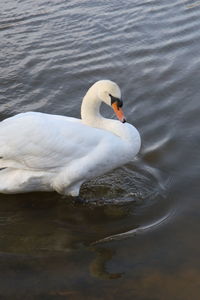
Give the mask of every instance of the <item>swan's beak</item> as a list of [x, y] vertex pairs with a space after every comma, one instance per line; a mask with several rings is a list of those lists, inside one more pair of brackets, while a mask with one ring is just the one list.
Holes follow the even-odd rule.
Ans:
[[121, 107], [118, 106], [117, 102], [114, 102], [112, 105], [112, 107], [118, 119], [123, 123], [127, 122], [126, 121], [126, 119], [122, 110]]

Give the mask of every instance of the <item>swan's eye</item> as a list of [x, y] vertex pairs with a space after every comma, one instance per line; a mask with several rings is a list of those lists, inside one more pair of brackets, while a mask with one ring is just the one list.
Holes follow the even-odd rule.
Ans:
[[123, 106], [123, 102], [120, 98], [119, 100], [118, 98], [117, 103], [118, 108], [121, 108]]
[[114, 103], [116, 103], [118, 108], [121, 108], [123, 105], [123, 101], [120, 99], [115, 97], [110, 94], [109, 95], [111, 99], [111, 105]]

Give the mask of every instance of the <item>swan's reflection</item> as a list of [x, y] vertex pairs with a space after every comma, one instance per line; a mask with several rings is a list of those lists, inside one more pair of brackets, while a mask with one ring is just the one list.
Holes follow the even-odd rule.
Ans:
[[111, 249], [103, 247], [91, 247], [91, 250], [95, 252], [96, 253], [96, 257], [95, 258], [91, 263], [89, 267], [90, 271], [90, 274], [94, 277], [96, 277], [102, 279], [115, 279], [119, 278], [124, 274], [122, 273], [110, 273], [107, 269], [107, 263], [112, 259], [115, 254], [115, 251]]

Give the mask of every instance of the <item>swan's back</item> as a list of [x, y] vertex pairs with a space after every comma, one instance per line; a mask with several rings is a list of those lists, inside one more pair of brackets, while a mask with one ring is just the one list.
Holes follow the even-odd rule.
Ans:
[[[87, 126], [82, 124], [81, 120], [78, 119], [61, 116], [31, 112], [29, 113], [20, 114], [5, 120], [0, 123], [0, 168], [4, 168], [6, 167], [39, 170], [61, 168], [75, 160], [87, 156], [103, 142], [105, 148], [106, 143], [110, 144], [111, 140], [115, 141], [115, 137], [108, 132]], [[104, 150], [106, 156], [106, 147]]]
[[[58, 167], [64, 163], [63, 159], [69, 158], [71, 152], [75, 153], [78, 151], [73, 143], [70, 143], [70, 138], [78, 132], [78, 127], [79, 123], [77, 119], [60, 116], [37, 113], [29, 112], [31, 113], [20, 114], [5, 120], [0, 123], [0, 167], [19, 167], [19, 165], [24, 168], [29, 168], [38, 169]], [[68, 141], [68, 148], [64, 147]]]

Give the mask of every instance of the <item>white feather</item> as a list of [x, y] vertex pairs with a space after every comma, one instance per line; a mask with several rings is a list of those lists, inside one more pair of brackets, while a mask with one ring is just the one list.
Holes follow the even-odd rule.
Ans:
[[101, 116], [99, 112], [100, 103], [103, 101], [109, 104], [109, 93], [116, 97], [121, 97], [119, 88], [116, 84], [110, 81], [99, 81], [91, 87], [83, 100], [81, 113], [82, 119], [47, 114], [35, 112], [22, 113], [0, 122], [0, 168], [5, 168], [0, 171], [0, 192], [5, 193], [14, 193], [34, 191], [50, 191], [55, 190], [60, 193], [67, 195], [78, 196], [81, 184], [87, 180], [107, 172], [130, 161], [138, 152], [140, 147], [140, 136], [136, 128], [127, 123], [123, 124], [116, 120], [106, 119]]

